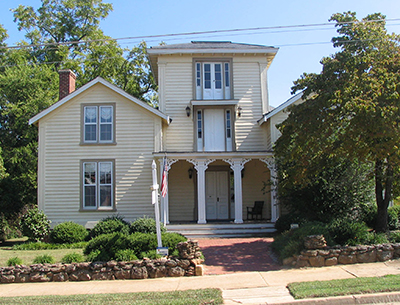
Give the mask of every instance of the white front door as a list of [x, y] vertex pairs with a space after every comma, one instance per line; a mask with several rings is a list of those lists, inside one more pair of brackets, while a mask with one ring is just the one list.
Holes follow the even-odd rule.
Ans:
[[225, 121], [224, 117], [225, 109], [204, 109], [204, 151], [225, 151], [225, 141], [226, 143], [225, 134]]
[[228, 171], [207, 171], [205, 179], [206, 179], [206, 220], [221, 220], [229, 218], [229, 200], [228, 177]]

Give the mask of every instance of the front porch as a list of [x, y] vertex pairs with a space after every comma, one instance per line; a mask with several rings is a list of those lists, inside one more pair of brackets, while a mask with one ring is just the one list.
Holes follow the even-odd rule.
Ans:
[[228, 222], [234, 225], [244, 224], [247, 219], [247, 209], [254, 206], [255, 201], [262, 201], [264, 204], [261, 224], [253, 225], [253, 227], [264, 227], [268, 224], [268, 229], [272, 228], [279, 214], [278, 206], [276, 201], [275, 174], [275, 165], [271, 152], [229, 152], [177, 153], [166, 152], [154, 154], [160, 163], [160, 174], [165, 167], [168, 184], [168, 190], [166, 196], [161, 198], [161, 221], [167, 225], [171, 223], [196, 223], [200, 225], [210, 224], [207, 231], [220, 229], [213, 222], [224, 222], [224, 226]]

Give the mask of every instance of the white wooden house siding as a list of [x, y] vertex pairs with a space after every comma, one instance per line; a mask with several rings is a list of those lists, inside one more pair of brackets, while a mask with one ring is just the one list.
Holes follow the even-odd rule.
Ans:
[[[193, 58], [190, 56], [160, 56], [158, 61], [160, 66], [158, 76], [165, 78], [159, 81], [164, 87], [160, 91], [160, 110], [164, 111], [172, 118], [173, 123], [164, 130], [164, 145], [163, 149], [167, 151], [194, 151], [193, 109], [190, 117], [186, 116], [185, 109], [191, 102], [194, 98], [193, 75]], [[250, 59], [246, 57], [235, 55], [233, 58], [228, 56], [226, 58], [232, 58], [232, 65], [231, 69], [233, 77], [233, 99], [238, 100], [238, 105], [242, 108], [241, 117], [235, 117], [235, 125], [236, 151], [261, 151], [267, 149], [267, 130], [258, 126], [257, 121], [263, 114], [262, 104], [261, 73], [266, 71], [260, 71], [260, 63], [265, 65], [266, 59], [262, 57], [258, 58], [254, 56]], [[204, 58], [210, 58], [205, 55]]]
[[[151, 163], [153, 159], [152, 152], [156, 150], [155, 144], [160, 135], [155, 130], [156, 126], [161, 126], [161, 119], [121, 96], [101, 85], [97, 84], [41, 119], [39, 125], [39, 206], [52, 221], [53, 225], [66, 221], [72, 221], [85, 225], [87, 221], [96, 221], [108, 215], [117, 213], [124, 216], [126, 220], [131, 221], [144, 215], [152, 216], [154, 209], [151, 203], [151, 194], [148, 189], [151, 184]], [[84, 159], [115, 159], [115, 203], [116, 211], [80, 211], [80, 190], [81, 176], [80, 162]], [[117, 119], [115, 124], [116, 132], [116, 145], [80, 145], [81, 134], [81, 103], [85, 104], [114, 103]]]

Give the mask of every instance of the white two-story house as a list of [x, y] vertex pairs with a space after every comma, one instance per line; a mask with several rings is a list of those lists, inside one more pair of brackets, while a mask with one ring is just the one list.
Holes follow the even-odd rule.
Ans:
[[70, 220], [86, 225], [116, 213], [131, 221], [139, 217], [154, 215], [154, 208], [151, 203], [151, 162], [156, 159], [160, 176], [163, 168], [167, 170], [168, 190], [166, 196], [161, 198], [161, 219], [165, 224], [186, 223], [232, 222], [238, 224], [247, 220], [247, 208], [253, 207], [256, 201], [264, 202], [261, 219], [266, 222], [274, 222], [279, 214], [274, 189], [270, 184], [274, 177], [271, 126], [264, 117], [269, 112], [267, 71], [277, 51], [274, 47], [224, 42], [193, 42], [185, 44], [167, 45], [152, 47], [147, 50], [152, 69], [159, 85], [159, 109], [153, 108], [100, 78], [95, 79], [74, 91], [74, 73], [64, 70], [60, 74], [60, 101], [31, 119], [29, 123], [38, 125], [39, 134], [38, 204], [54, 224]]

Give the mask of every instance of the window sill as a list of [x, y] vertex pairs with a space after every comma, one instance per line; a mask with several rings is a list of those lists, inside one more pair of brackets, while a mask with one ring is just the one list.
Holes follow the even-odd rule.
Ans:
[[116, 212], [117, 210], [116, 208], [104, 209], [106, 208], [98, 209], [85, 209], [81, 208], [80, 207], [79, 212]]
[[239, 102], [239, 100], [235, 100], [231, 99], [232, 100], [191, 100], [191, 102], [190, 102], [192, 106], [207, 106], [224, 105], [237, 105]]
[[118, 144], [115, 142], [106, 143], [98, 142], [94, 143], [80, 142], [79, 145], [82, 146], [114, 146]]

